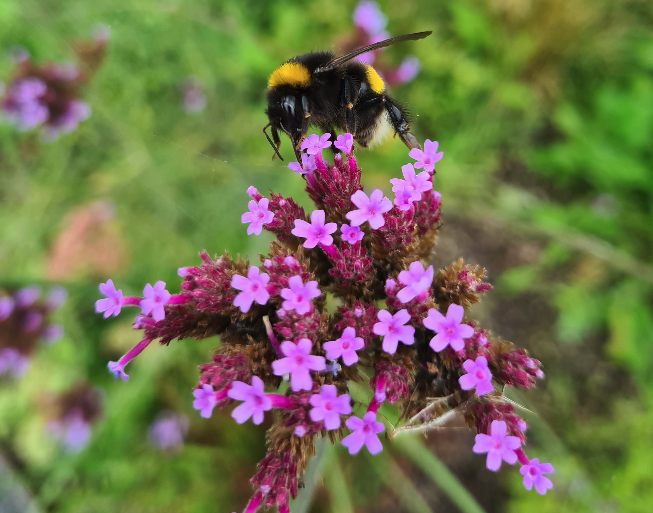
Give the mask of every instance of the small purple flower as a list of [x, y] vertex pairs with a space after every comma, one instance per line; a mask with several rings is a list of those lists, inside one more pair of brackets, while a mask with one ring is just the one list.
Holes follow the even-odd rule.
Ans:
[[76, 453], [82, 450], [87, 444], [90, 438], [91, 432], [91, 427], [89, 423], [84, 420], [82, 412], [76, 409], [68, 413], [63, 420], [48, 423], [48, 430], [53, 437], [58, 440], [66, 451], [72, 453]]
[[438, 141], [431, 141], [427, 139], [424, 144], [424, 149], [423, 151], [416, 148], [410, 149], [409, 156], [417, 161], [414, 165], [415, 168], [424, 168], [424, 170], [432, 174], [434, 171], [434, 164], [443, 158], [443, 152], [437, 152], [438, 146]]
[[289, 288], [282, 289], [280, 294], [284, 300], [281, 307], [287, 311], [295, 310], [298, 314], [303, 315], [309, 313], [312, 307], [311, 300], [321, 295], [317, 285], [317, 281], [309, 281], [304, 285], [300, 276], [293, 276], [288, 281]]
[[28, 77], [14, 82], [10, 87], [4, 100], [1, 105], [4, 112], [8, 120], [20, 131], [26, 131], [44, 123], [48, 120], [50, 114], [46, 105], [42, 102], [42, 98], [47, 92], [47, 85], [42, 80], [32, 77]]
[[332, 143], [328, 140], [332, 134], [326, 133], [321, 136], [321, 137], [316, 134], [312, 134], [302, 142], [300, 149], [305, 150], [308, 155], [314, 155], [320, 153], [322, 149], [330, 147]]
[[27, 308], [33, 305], [38, 299], [40, 297], [41, 291], [40, 287], [36, 286], [31, 286], [22, 288], [15, 292], [14, 297], [16, 306], [19, 308]]
[[398, 209], [402, 211], [408, 211], [413, 203], [419, 199], [414, 191], [411, 191], [407, 189], [395, 192], [395, 198], [393, 202]]
[[309, 413], [311, 419], [315, 422], [324, 421], [324, 426], [326, 430], [331, 430], [340, 429], [341, 421], [340, 415], [346, 415], [351, 413], [352, 409], [350, 403], [351, 399], [349, 395], [345, 394], [338, 396], [336, 386], [332, 385], [323, 385], [321, 388], [321, 395], [315, 394], [310, 397], [310, 404], [314, 407]]
[[48, 311], [54, 311], [60, 308], [65, 301], [67, 297], [67, 292], [64, 288], [59, 286], [55, 286], [49, 290], [45, 300], [45, 306]]
[[384, 425], [380, 422], [376, 422], [376, 412], [368, 411], [362, 419], [354, 416], [348, 418], [345, 424], [352, 432], [342, 440], [342, 444], [349, 449], [350, 456], [359, 452], [363, 445], [365, 444], [370, 454], [374, 455], [382, 451], [383, 447], [378, 438], [378, 433], [384, 432]]
[[107, 282], [99, 285], [99, 291], [107, 297], [96, 301], [95, 306], [96, 313], [104, 312], [103, 318], [107, 318], [112, 315], [117, 316], [121, 312], [122, 293], [122, 289], [116, 290], [113, 282], [110, 278]]
[[49, 345], [58, 342], [63, 336], [63, 327], [55, 324], [47, 325], [41, 334], [41, 338], [44, 343]]
[[358, 208], [358, 210], [354, 210], [346, 214], [346, 218], [351, 221], [352, 226], [359, 226], [367, 221], [372, 229], [377, 229], [383, 226], [385, 222], [382, 214], [392, 209], [392, 203], [388, 198], [384, 197], [381, 190], [377, 189], [372, 192], [369, 198], [362, 190], [357, 191], [352, 195], [351, 200]]
[[15, 300], [11, 297], [7, 296], [2, 296], [4, 297], [0, 297], [0, 322], [1, 322], [8, 318], [12, 313], [14, 309], [15, 304]]
[[61, 133], [69, 133], [77, 129], [79, 123], [89, 118], [91, 114], [91, 109], [89, 105], [82, 101], [74, 100], [67, 103], [62, 113], [57, 117], [50, 120], [44, 128], [43, 139], [48, 142], [55, 140]]
[[270, 398], [265, 395], [263, 382], [259, 377], [253, 376], [251, 386], [239, 381], [234, 381], [228, 392], [228, 397], [235, 400], [245, 401], [233, 410], [232, 416], [238, 424], [244, 423], [251, 417], [254, 424], [258, 425], [261, 424], [264, 418], [264, 412], [272, 409], [272, 402]]
[[113, 374], [115, 379], [119, 379], [128, 380], [129, 376], [124, 372], [124, 365], [119, 362], [110, 361], [107, 365], [108, 370]]
[[15, 378], [22, 376], [27, 371], [29, 364], [29, 360], [25, 357], [15, 348], [5, 348], [0, 351], [0, 375], [7, 374]]
[[359, 226], [350, 226], [346, 224], [341, 225], [342, 239], [350, 244], [354, 244], [357, 242], [362, 240], [364, 236], [364, 232], [362, 232]]
[[334, 144], [335, 147], [346, 154], [349, 157], [351, 153], [353, 145], [353, 136], [349, 133], [345, 133], [345, 134], [338, 136]]
[[290, 374], [290, 381], [291, 389], [296, 392], [302, 390], [312, 390], [313, 382], [310, 375], [310, 371], [320, 371], [325, 369], [326, 365], [324, 357], [316, 356], [311, 355], [312, 343], [309, 339], [303, 338], [296, 344], [287, 340], [281, 344], [281, 350], [286, 357], [272, 362], [273, 373], [278, 376], [282, 376], [286, 374]]
[[201, 112], [206, 108], [207, 100], [201, 83], [194, 77], [188, 77], [181, 86], [183, 96], [182, 101], [183, 110], [188, 114], [193, 114]]
[[411, 326], [406, 326], [406, 323], [410, 321], [411, 317], [406, 309], [401, 309], [394, 316], [386, 310], [380, 310], [377, 315], [380, 322], [374, 324], [373, 331], [375, 334], [383, 337], [382, 349], [389, 354], [395, 354], [399, 340], [406, 345], [412, 345], [414, 342], [414, 336], [415, 328]]
[[164, 306], [171, 297], [170, 293], [165, 288], [165, 282], [161, 281], [157, 281], [153, 288], [149, 283], [145, 287], [143, 293], [145, 299], [140, 301], [140, 306], [144, 315], [149, 315], [151, 312], [152, 318], [156, 321], [162, 321], [165, 317]]
[[270, 295], [265, 287], [268, 283], [270, 279], [269, 275], [265, 273], [261, 273], [258, 267], [253, 266], [248, 269], [248, 278], [236, 274], [232, 276], [231, 285], [234, 289], [243, 291], [236, 296], [233, 305], [240, 308], [241, 312], [245, 313], [249, 311], [253, 302], [264, 305], [268, 302]]
[[392, 190], [396, 193], [403, 191], [411, 192], [415, 196], [415, 200], [421, 199], [421, 193], [432, 189], [433, 185], [428, 172], [424, 171], [416, 175], [413, 164], [407, 164], [402, 167], [403, 180], [395, 178], [391, 179], [390, 182], [393, 186]]
[[291, 232], [295, 236], [307, 239], [302, 245], [306, 248], [314, 248], [318, 243], [329, 247], [333, 242], [333, 238], [330, 234], [334, 233], [337, 229], [336, 223], [329, 223], [325, 224], [325, 212], [322, 210], [314, 210], [311, 215], [311, 222], [310, 224], [300, 219], [295, 219], [294, 223], [295, 227]]
[[478, 356], [475, 361], [468, 359], [463, 364], [463, 368], [467, 374], [460, 377], [459, 380], [462, 390], [469, 390], [475, 387], [477, 395], [480, 396], [493, 391], [494, 389], [491, 381], [492, 379], [492, 374], [488, 367], [487, 359], [483, 356]]
[[26, 332], [31, 332], [35, 331], [41, 327], [43, 319], [43, 315], [39, 312], [33, 311], [28, 311], [24, 316], [21, 323], [23, 328]]
[[341, 337], [334, 341], [329, 341], [323, 344], [323, 346], [326, 351], [326, 358], [329, 360], [335, 360], [342, 356], [343, 363], [347, 366], [351, 366], [358, 361], [358, 355], [356, 351], [362, 349], [365, 345], [363, 339], [355, 336], [356, 334], [355, 329], [352, 327], [345, 328]]
[[531, 490], [534, 484], [536, 490], [540, 495], [544, 495], [548, 489], [553, 487], [552, 482], [547, 478], [542, 475], [545, 474], [551, 473], [555, 470], [552, 465], [548, 463], [542, 463], [540, 464], [538, 459], [534, 457], [527, 465], [523, 465], [520, 469], [520, 473], [524, 476], [523, 483], [524, 487], [528, 490]]
[[163, 450], [177, 450], [181, 448], [185, 437], [188, 431], [189, 423], [188, 419], [185, 415], [173, 413], [169, 411], [165, 411], [158, 415], [154, 422], [150, 426], [148, 434], [148, 439], [149, 443]]
[[421, 64], [418, 58], [413, 56], [406, 56], [394, 74], [394, 80], [398, 83], [407, 83], [411, 81], [416, 77], [419, 72], [421, 68]]
[[205, 384], [200, 387], [193, 390], [193, 395], [195, 399], [193, 403], [193, 408], [200, 411], [200, 416], [204, 418], [210, 418], [213, 410], [217, 402], [213, 388], [211, 385]]
[[513, 464], [518, 460], [515, 451], [521, 447], [521, 440], [515, 436], [507, 436], [507, 424], [503, 421], [494, 420], [491, 424], [490, 429], [490, 435], [480, 433], [476, 435], [473, 452], [477, 454], [487, 453], [486, 465], [489, 470], [496, 471], [501, 467], [502, 460], [509, 464]]
[[429, 266], [425, 271], [421, 262], [417, 261], [410, 264], [408, 271], [404, 270], [399, 273], [398, 278], [399, 282], [406, 286], [396, 294], [401, 303], [406, 303], [427, 290], [432, 285], [434, 271], [433, 266]]
[[254, 234], [256, 235], [260, 235], [264, 225], [271, 223], [275, 215], [274, 213], [268, 210], [269, 200], [266, 198], [262, 198], [258, 203], [254, 200], [249, 201], [248, 206], [250, 212], [242, 213], [241, 220], [242, 224], [251, 223], [247, 230], [248, 235]]
[[427, 318], [423, 320], [424, 326], [436, 332], [436, 336], [431, 339], [430, 346], [434, 351], [439, 352], [450, 345], [454, 351], [458, 351], [463, 349], [465, 345], [463, 340], [473, 336], [474, 330], [472, 327], [466, 324], [461, 324], [464, 313], [463, 307], [455, 304], [450, 304], [446, 316], [442, 316], [440, 312], [434, 309], [429, 309]]
[[288, 168], [295, 172], [293, 173], [304, 174], [311, 173], [317, 169], [315, 161], [315, 156], [302, 153], [301, 158], [302, 162], [301, 165], [297, 162], [292, 162], [288, 164]]
[[370, 0], [362, 0], [357, 5], [353, 14], [353, 19], [354, 25], [362, 29], [369, 35], [375, 35], [381, 32], [385, 29], [387, 22], [387, 17], [381, 11], [377, 3]]

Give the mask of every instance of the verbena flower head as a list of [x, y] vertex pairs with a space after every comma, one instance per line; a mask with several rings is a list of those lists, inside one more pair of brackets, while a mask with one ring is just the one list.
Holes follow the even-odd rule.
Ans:
[[0, 90], [0, 118], [14, 126], [19, 131], [40, 130], [42, 138], [46, 141], [54, 140], [61, 134], [74, 131], [82, 121], [87, 120], [91, 113], [91, 107], [81, 100], [81, 88], [88, 83], [103, 60], [108, 39], [95, 38], [90, 41], [75, 46], [81, 64], [66, 63], [38, 65], [31, 61], [29, 54], [24, 49], [14, 54], [15, 67], [12, 78], [3, 94]]
[[[394, 185], [411, 195], [408, 208], [394, 207], [379, 189], [367, 194], [361, 182], [361, 171], [353, 154], [335, 153], [331, 164], [319, 153], [328, 141], [313, 134], [303, 143], [314, 152], [315, 169], [304, 175], [307, 194], [315, 205], [311, 216], [293, 199], [272, 192], [265, 198], [252, 186], [247, 192], [258, 207], [266, 198], [266, 210], [275, 215], [260, 227], [277, 237], [257, 264], [227, 254], [213, 257], [202, 251], [200, 265], [181, 268], [181, 290], [162, 305], [165, 316], [159, 320], [151, 313], [138, 313], [133, 327], [141, 332], [140, 342], [108, 367], [119, 377], [126, 378], [125, 366], [155, 341], [167, 346], [174, 339], [220, 337], [221, 343], [207, 364], [200, 366], [199, 386], [194, 390], [194, 406], [205, 418], [238, 401], [232, 413], [238, 422], [262, 422], [265, 412], [274, 410], [266, 437], [267, 451], [251, 481], [255, 491], [244, 512], [275, 507], [286, 513], [317, 440], [327, 434], [332, 441], [341, 441], [353, 455], [366, 446], [371, 455], [383, 450], [379, 435], [385, 428], [376, 415], [385, 401], [400, 409], [402, 421], [390, 428], [388, 439], [413, 431], [423, 432], [438, 427], [455, 412], [479, 433], [475, 450], [488, 453], [488, 463], [494, 470], [503, 461], [530, 463], [522, 449], [526, 425], [500, 391], [506, 386], [532, 388], [543, 375], [538, 362], [510, 343], [496, 338], [472, 319], [463, 324], [464, 313], [491, 287], [483, 281], [485, 270], [462, 262], [440, 262], [431, 254], [439, 231], [441, 196], [432, 190], [432, 176], [406, 166]], [[362, 375], [370, 376], [367, 400], [353, 400], [348, 386]], [[138, 307], [143, 298], [122, 296], [108, 307]], [[317, 232], [330, 224], [341, 229]], [[426, 144], [426, 154], [434, 149]], [[281, 384], [289, 378], [290, 387]]]
[[63, 335], [63, 328], [58, 324], [52, 323], [52, 315], [62, 306], [66, 296], [65, 290], [60, 287], [51, 287], [44, 295], [40, 286], [32, 285], [18, 289], [4, 289], [0, 286], [0, 375], [12, 378], [19, 378], [27, 372], [31, 355], [39, 346], [52, 344], [60, 340]]

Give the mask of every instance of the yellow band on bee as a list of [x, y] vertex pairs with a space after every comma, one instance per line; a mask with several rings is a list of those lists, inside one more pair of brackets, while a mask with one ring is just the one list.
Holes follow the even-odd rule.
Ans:
[[282, 65], [273, 72], [270, 77], [268, 83], [268, 88], [284, 85], [288, 85], [294, 87], [306, 87], [310, 86], [311, 78], [309, 70], [301, 64], [296, 62], [287, 62]]
[[385, 89], [385, 85], [382, 79], [378, 73], [370, 66], [366, 64], [366, 76], [370, 87], [372, 91], [378, 94], [382, 93]]

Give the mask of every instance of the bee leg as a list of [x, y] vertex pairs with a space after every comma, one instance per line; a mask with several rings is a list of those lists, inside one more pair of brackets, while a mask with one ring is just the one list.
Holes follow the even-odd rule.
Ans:
[[356, 122], [354, 109], [355, 97], [355, 91], [354, 86], [348, 78], [343, 79], [344, 84], [343, 91], [343, 103], [346, 109], [345, 111], [346, 125], [346, 132], [355, 135], [356, 129]]
[[395, 130], [396, 134], [398, 134], [403, 143], [410, 149], [416, 148], [421, 150], [422, 148], [417, 140], [409, 131], [410, 128], [406, 119], [406, 115], [402, 111], [390, 98], [386, 97], [384, 103], [386, 111]]

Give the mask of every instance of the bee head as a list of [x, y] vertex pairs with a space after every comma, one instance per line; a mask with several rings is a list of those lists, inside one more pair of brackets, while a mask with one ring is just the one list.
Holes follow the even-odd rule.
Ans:
[[274, 137], [275, 131], [280, 131], [286, 134], [291, 140], [296, 154], [297, 154], [299, 146], [305, 137], [307, 126], [304, 113], [305, 109], [303, 103], [305, 103], [301, 97], [291, 94], [281, 94], [270, 99], [267, 111], [266, 111]]

